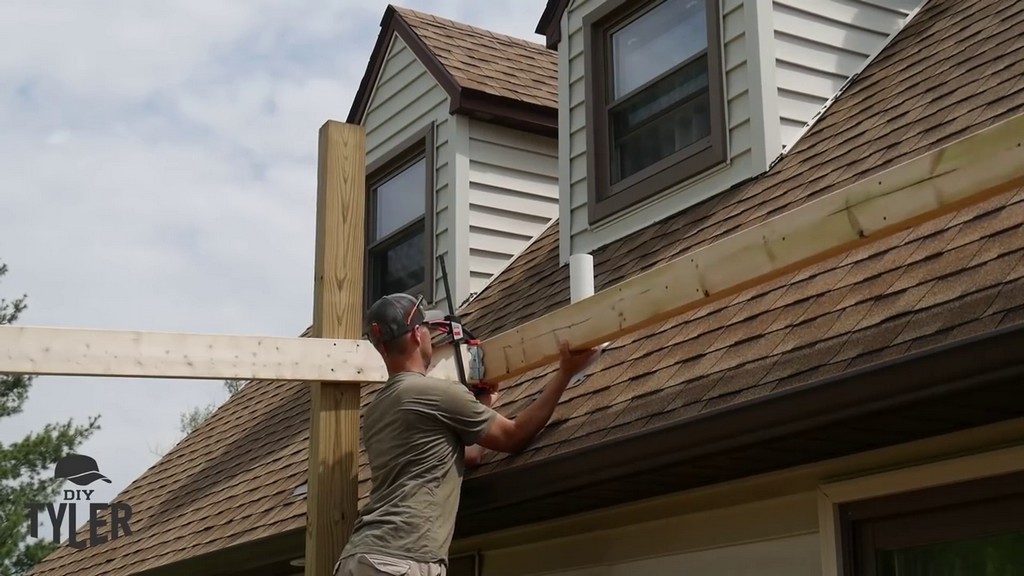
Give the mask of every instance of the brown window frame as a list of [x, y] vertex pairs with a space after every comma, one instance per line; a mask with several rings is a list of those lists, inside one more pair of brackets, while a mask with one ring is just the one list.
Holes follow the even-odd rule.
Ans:
[[[375, 253], [388, 250], [407, 238], [421, 228], [424, 234], [424, 283], [409, 289], [415, 295], [422, 294], [425, 302], [432, 303], [434, 298], [435, 278], [434, 260], [435, 240], [434, 235], [435, 187], [435, 123], [430, 123], [403, 141], [388, 154], [368, 166], [366, 172], [365, 229], [364, 278], [364, 301], [367, 309], [379, 295], [380, 286], [377, 280]], [[424, 202], [424, 214], [398, 228], [379, 240], [373, 239], [377, 213], [374, 190], [382, 183], [421, 159], [425, 163]]]
[[1024, 471], [855, 502], [838, 506], [840, 541], [844, 576], [876, 576], [876, 554], [879, 549], [900, 548], [935, 543], [947, 540], [965, 539], [1012, 531], [1024, 530]]
[[719, 0], [706, 0], [708, 48], [633, 91], [628, 96], [637, 94], [697, 58], [707, 55], [711, 125], [711, 135], [671, 155], [616, 183], [611, 183], [612, 147], [609, 117], [612, 106], [611, 83], [613, 62], [610, 56], [610, 37], [613, 32], [638, 18], [666, 0], [650, 0], [643, 2], [632, 0], [611, 0], [583, 17], [584, 34], [585, 86], [588, 189], [588, 214], [590, 223], [598, 222], [648, 199], [673, 186], [697, 176], [727, 162], [727, 139], [728, 129], [725, 112], [724, 51], [722, 44], [721, 6]]

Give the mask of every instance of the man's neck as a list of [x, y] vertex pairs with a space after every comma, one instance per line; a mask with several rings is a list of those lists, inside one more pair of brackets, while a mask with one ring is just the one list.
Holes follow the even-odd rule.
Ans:
[[418, 373], [419, 374], [426, 375], [426, 370], [422, 362], [406, 361], [404, 362], [390, 364], [388, 367], [389, 374], [393, 375], [404, 372]]

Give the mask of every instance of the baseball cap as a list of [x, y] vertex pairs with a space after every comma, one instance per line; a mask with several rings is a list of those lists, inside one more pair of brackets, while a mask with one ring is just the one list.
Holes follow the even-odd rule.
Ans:
[[422, 296], [415, 298], [409, 294], [397, 293], [384, 296], [377, 300], [369, 309], [366, 315], [365, 335], [375, 344], [391, 341], [407, 333], [420, 324], [444, 320], [445, 316], [443, 312], [423, 307]]
[[99, 472], [98, 464], [94, 459], [88, 456], [77, 454], [69, 454], [57, 461], [55, 468], [54, 479], [66, 479], [78, 485], [82, 486], [90, 484], [100, 479], [110, 484], [111, 480]]

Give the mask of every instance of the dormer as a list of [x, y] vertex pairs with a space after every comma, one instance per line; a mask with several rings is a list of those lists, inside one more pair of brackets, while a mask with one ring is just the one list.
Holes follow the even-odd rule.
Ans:
[[437, 256], [443, 255], [456, 307], [476, 292], [558, 216], [557, 56], [543, 46], [408, 9], [389, 6], [382, 20], [381, 29], [347, 120], [365, 127], [367, 142], [366, 254], [367, 304], [388, 291], [423, 294], [427, 301], [444, 306], [445, 292]]
[[560, 135], [565, 153], [561, 159], [560, 254], [563, 264], [572, 253], [587, 253], [724, 192], [763, 173], [792, 146], [846, 84], [879, 52], [910, 18], [922, 0], [549, 0], [537, 29], [559, 55]]

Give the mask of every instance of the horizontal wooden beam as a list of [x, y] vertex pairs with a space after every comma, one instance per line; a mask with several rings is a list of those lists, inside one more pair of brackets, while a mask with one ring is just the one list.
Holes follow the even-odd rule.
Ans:
[[[348, 382], [380, 383], [388, 378], [385, 365], [370, 343], [364, 340], [275, 337], [37, 327], [1, 326], [0, 331], [0, 374], [190, 379], [217, 379]], [[433, 377], [458, 380], [453, 347], [449, 345], [437, 348], [430, 373]], [[468, 371], [469, 363], [467, 348], [463, 346], [463, 364]]]
[[384, 364], [368, 341], [356, 340], [224, 335], [5, 326], [0, 328], [0, 373], [153, 378], [323, 381], [382, 381], [387, 378]]
[[496, 383], [558, 360], [558, 341], [567, 341], [573, 349], [590, 348], [653, 325], [684, 312], [740, 292], [758, 284], [1004, 192], [1024, 185], [1024, 115], [1020, 115], [875, 175], [636, 276], [572, 304], [483, 341], [484, 380]]

